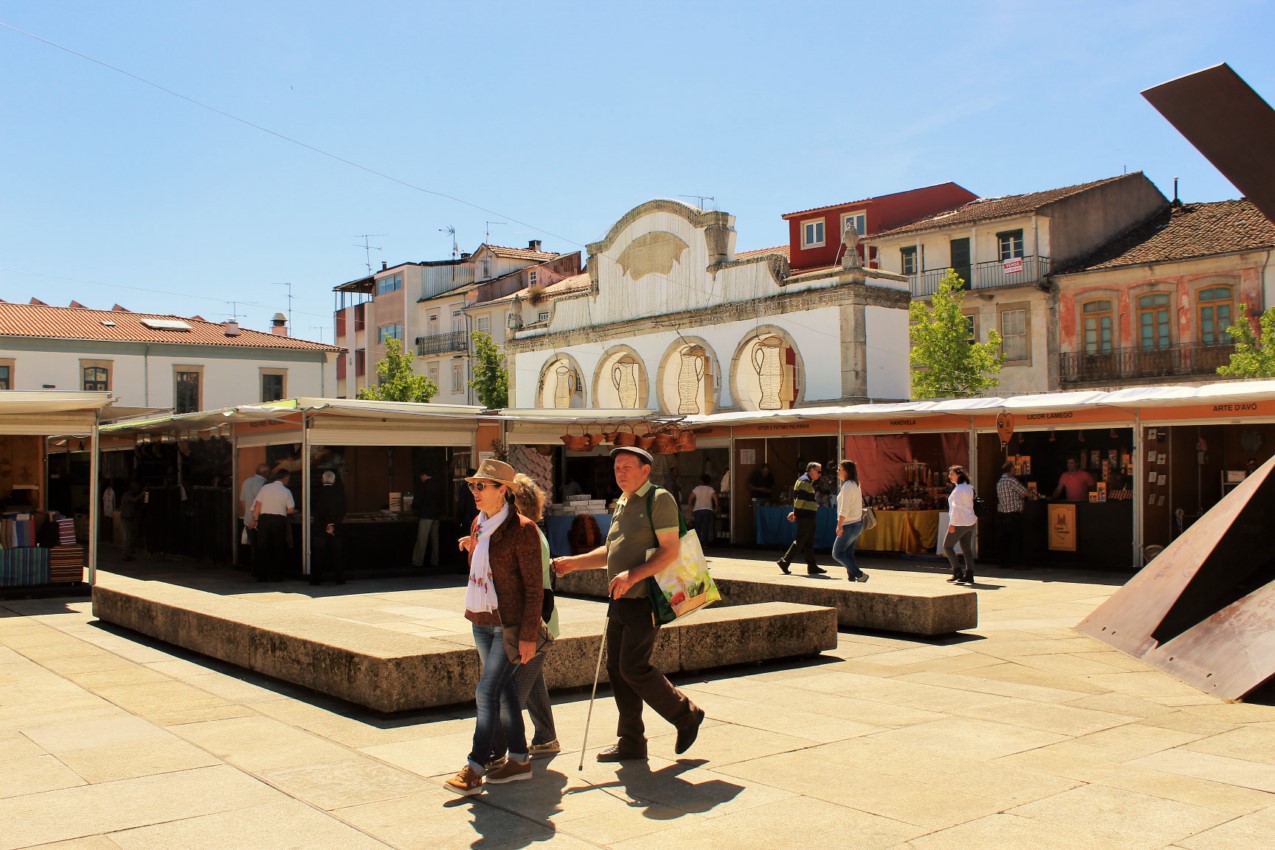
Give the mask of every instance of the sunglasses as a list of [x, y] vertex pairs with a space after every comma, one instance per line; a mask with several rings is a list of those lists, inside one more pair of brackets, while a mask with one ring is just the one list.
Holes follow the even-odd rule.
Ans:
[[488, 487], [494, 487], [492, 488], [503, 486], [500, 482], [467, 482], [468, 488], [473, 492], [481, 492]]

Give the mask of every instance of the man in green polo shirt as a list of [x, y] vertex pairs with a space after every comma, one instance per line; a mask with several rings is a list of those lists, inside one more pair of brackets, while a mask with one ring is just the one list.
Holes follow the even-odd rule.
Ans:
[[648, 503], [652, 457], [647, 451], [634, 447], [618, 447], [611, 452], [616, 480], [623, 493], [617, 502], [605, 545], [585, 554], [554, 559], [551, 566], [559, 576], [578, 570], [607, 568], [610, 602], [607, 623], [607, 669], [619, 713], [618, 742], [596, 755], [599, 762], [647, 759], [647, 743], [642, 713], [644, 701], [677, 729], [675, 752], [680, 755], [694, 743], [705, 714], [667, 680], [651, 663], [651, 655], [659, 628], [646, 592], [645, 580], [673, 563], [680, 553], [678, 504], [670, 493], [659, 489]]
[[797, 524], [796, 538], [782, 557], [777, 562], [782, 572], [787, 576], [792, 559], [798, 556], [805, 557], [808, 575], [817, 575], [827, 573], [817, 565], [814, 549], [814, 543], [818, 505], [813, 484], [820, 479], [822, 468], [819, 462], [811, 462], [807, 464], [805, 474], [798, 478], [793, 487], [793, 511], [789, 514], [788, 520]]

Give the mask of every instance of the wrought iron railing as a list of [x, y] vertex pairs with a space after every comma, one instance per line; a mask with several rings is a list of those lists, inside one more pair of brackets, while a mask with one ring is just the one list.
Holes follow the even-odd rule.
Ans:
[[[1039, 283], [1050, 271], [1050, 257], [1030, 256], [1007, 261], [993, 261], [977, 263], [971, 274], [973, 281], [966, 281], [966, 288], [978, 290]], [[916, 275], [909, 275], [912, 297], [927, 297], [936, 293], [940, 281], [947, 272], [945, 268], [928, 270]]]
[[417, 338], [417, 355], [423, 355], [438, 354], [461, 351], [468, 351], [468, 331], [457, 331]]
[[1142, 379], [1176, 376], [1214, 374], [1219, 366], [1228, 364], [1235, 347], [1231, 344], [1212, 344], [1190, 343], [1154, 349], [1122, 348], [1100, 353], [1064, 352], [1060, 354], [1060, 383], [1092, 382], [1096, 383], [1129, 379]]

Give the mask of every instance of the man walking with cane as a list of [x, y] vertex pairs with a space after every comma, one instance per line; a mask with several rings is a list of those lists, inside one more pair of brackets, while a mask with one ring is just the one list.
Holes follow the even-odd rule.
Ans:
[[647, 743], [642, 715], [644, 701], [678, 730], [674, 751], [680, 755], [692, 746], [706, 714], [669, 682], [650, 660], [659, 628], [646, 592], [645, 580], [673, 563], [680, 553], [678, 504], [670, 493], [659, 489], [648, 504], [652, 456], [640, 447], [618, 447], [611, 452], [617, 485], [622, 490], [605, 544], [586, 554], [554, 559], [551, 566], [559, 576], [578, 570], [607, 568], [610, 602], [606, 632], [607, 668], [619, 714], [617, 743], [598, 752], [597, 761], [606, 762], [647, 759]]

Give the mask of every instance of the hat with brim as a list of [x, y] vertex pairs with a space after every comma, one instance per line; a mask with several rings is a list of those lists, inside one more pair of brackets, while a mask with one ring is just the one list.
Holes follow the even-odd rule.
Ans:
[[625, 446], [621, 446], [612, 449], [610, 453], [611, 458], [621, 454], [630, 454], [635, 456], [642, 460], [649, 465], [653, 465], [653, 456], [646, 450], [635, 446], [631, 447]]
[[515, 471], [509, 464], [495, 459], [485, 459], [480, 464], [474, 475], [465, 479], [468, 482], [473, 482], [487, 480], [495, 481], [512, 487], [514, 483]]

